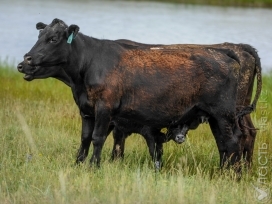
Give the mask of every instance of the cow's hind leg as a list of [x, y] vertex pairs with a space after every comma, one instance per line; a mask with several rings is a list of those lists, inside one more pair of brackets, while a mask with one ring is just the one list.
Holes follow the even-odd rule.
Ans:
[[252, 164], [253, 154], [255, 140], [257, 131], [256, 130], [252, 122], [250, 115], [246, 115], [245, 117], [244, 115], [244, 126], [240, 127], [242, 128], [243, 135], [245, 138], [245, 140], [243, 146], [243, 158], [245, 159], [247, 167], [249, 167], [250, 168]]

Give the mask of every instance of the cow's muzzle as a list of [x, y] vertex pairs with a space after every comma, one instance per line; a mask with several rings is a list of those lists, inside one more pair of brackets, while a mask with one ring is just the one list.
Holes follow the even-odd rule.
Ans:
[[184, 142], [185, 142], [186, 138], [186, 135], [182, 134], [178, 134], [174, 137], [176, 138], [174, 139], [176, 143], [180, 144]]
[[34, 73], [39, 69], [39, 66], [30, 66], [26, 64], [23, 62], [19, 63], [17, 66], [17, 70], [20, 72], [25, 74], [25, 76], [23, 78], [28, 81], [34, 80], [33, 79], [34, 77]]
[[184, 141], [185, 143], [187, 133], [189, 130], [189, 125], [188, 127], [185, 123], [182, 127], [181, 129], [179, 125], [179, 128], [175, 130], [174, 137], [174, 141], [179, 144], [183, 143]]
[[17, 66], [18, 71], [22, 73], [23, 73], [23, 66], [20, 62]]

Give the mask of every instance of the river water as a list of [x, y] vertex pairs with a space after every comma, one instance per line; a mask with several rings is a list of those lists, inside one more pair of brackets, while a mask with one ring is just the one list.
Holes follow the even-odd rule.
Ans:
[[264, 71], [272, 70], [272, 9], [267, 9], [197, 6], [169, 3], [110, 1], [94, 1], [82, 0], [78, 1], [66, 0], [0, 0], [0, 57], [1, 61], [7, 61], [16, 64], [23, 60], [23, 55], [28, 52], [37, 40], [38, 32], [35, 28], [36, 22], [42, 22], [49, 24], [55, 17], [64, 20], [68, 25], [72, 24], [76, 24], [80, 27], [80, 31], [90, 36], [101, 39], [128, 39], [144, 43], [168, 44], [187, 43], [208, 44], [228, 42], [249, 44], [256, 48], [261, 58], [262, 66]]

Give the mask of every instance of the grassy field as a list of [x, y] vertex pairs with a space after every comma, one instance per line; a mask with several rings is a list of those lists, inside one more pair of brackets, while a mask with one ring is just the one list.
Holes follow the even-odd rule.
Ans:
[[[259, 194], [253, 186], [269, 190], [271, 196], [272, 185], [271, 181], [272, 173], [272, 139], [271, 135], [272, 99], [271, 93], [272, 81], [272, 74], [264, 75], [263, 92], [256, 111], [252, 115], [255, 125], [259, 128], [255, 148], [253, 168], [249, 171], [244, 171], [242, 179], [238, 182], [233, 179], [229, 171], [220, 173], [218, 167], [219, 158], [215, 142], [208, 125], [201, 125], [196, 131], [190, 131], [186, 142], [180, 146], [171, 142], [164, 145], [163, 170], [159, 173], [155, 173], [143, 138], [138, 135], [131, 135], [126, 142], [125, 157], [123, 161], [109, 162], [112, 145], [112, 135], [109, 136], [103, 149], [101, 169], [90, 169], [87, 162], [79, 166], [74, 165], [76, 153], [80, 143], [80, 120], [77, 107], [74, 103], [70, 89], [60, 82], [54, 79], [38, 80], [31, 82], [24, 81], [21, 74], [3, 63], [0, 66], [0, 125], [1, 129], [0, 146], [0, 203], [154, 203], [223, 203], [238, 204], [242, 203], [255, 204]], [[272, 198], [265, 197], [271, 204]], [[263, 186], [261, 181], [266, 182]]]

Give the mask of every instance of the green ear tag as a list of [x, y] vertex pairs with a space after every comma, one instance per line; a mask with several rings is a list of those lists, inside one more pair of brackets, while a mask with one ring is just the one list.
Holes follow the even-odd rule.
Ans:
[[71, 33], [71, 34], [68, 38], [67, 43], [70, 44], [71, 44], [71, 43], [73, 39], [73, 33]]

